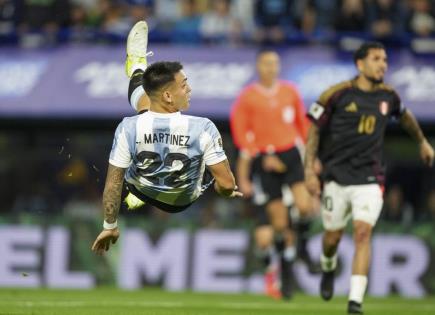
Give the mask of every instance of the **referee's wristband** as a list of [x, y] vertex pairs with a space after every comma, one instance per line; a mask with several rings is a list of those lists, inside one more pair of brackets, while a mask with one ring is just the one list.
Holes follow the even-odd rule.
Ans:
[[117, 220], [113, 223], [109, 223], [104, 220], [103, 224], [103, 228], [106, 229], [111, 230], [117, 228], [118, 224], [117, 226]]

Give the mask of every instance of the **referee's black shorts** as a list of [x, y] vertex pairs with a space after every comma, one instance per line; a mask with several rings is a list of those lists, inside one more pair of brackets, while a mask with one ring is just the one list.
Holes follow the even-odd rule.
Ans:
[[287, 167], [286, 172], [282, 173], [264, 171], [262, 164], [262, 160], [265, 155], [260, 155], [255, 158], [253, 162], [252, 172], [258, 175], [261, 185], [261, 187], [266, 196], [268, 202], [273, 200], [282, 198], [282, 186], [287, 185], [291, 187], [295, 183], [304, 181], [304, 173], [303, 166], [299, 151], [296, 147], [294, 147], [286, 151], [280, 152], [275, 154]]

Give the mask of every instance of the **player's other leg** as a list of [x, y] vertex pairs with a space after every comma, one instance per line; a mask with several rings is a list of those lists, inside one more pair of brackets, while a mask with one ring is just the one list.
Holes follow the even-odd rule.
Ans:
[[320, 261], [322, 273], [320, 285], [320, 296], [326, 301], [330, 300], [333, 296], [334, 292], [334, 277], [337, 264], [337, 248], [342, 237], [344, 228], [349, 220], [350, 216], [347, 211], [350, 205], [346, 194], [345, 187], [333, 182], [329, 182], [324, 185], [321, 210], [322, 220], [324, 231]]
[[323, 249], [320, 260], [321, 270], [322, 272], [320, 286], [320, 295], [325, 301], [329, 301], [333, 297], [334, 291], [334, 282], [335, 272], [337, 265], [337, 249], [343, 233], [343, 230], [331, 231], [326, 230], [324, 233], [322, 247]]
[[367, 285], [367, 278], [371, 253], [371, 244], [372, 226], [366, 222], [360, 221], [353, 221], [353, 235], [355, 250], [353, 261], [352, 272], [350, 283], [350, 288], [348, 306], [348, 314], [362, 314], [362, 304], [364, 295]]
[[383, 202], [382, 191], [378, 184], [369, 184], [367, 185], [349, 186], [348, 189], [352, 206], [353, 224], [353, 235], [355, 250], [353, 262], [349, 296], [348, 309], [348, 314], [362, 314], [362, 304], [367, 285], [367, 278], [371, 256], [371, 240], [373, 227], [376, 223], [381, 211]]
[[128, 35], [126, 49], [125, 71], [130, 80], [128, 92], [128, 99], [131, 106], [138, 112], [149, 109], [150, 101], [143, 88], [143, 74], [147, 66], [147, 57], [153, 54], [151, 52], [147, 52], [148, 38], [148, 27], [146, 21], [139, 21], [133, 26]]

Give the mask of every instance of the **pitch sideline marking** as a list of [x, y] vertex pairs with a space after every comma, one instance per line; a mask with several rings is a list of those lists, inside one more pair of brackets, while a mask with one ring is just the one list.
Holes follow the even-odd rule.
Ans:
[[[181, 302], [150, 302], [144, 301], [140, 302], [132, 301], [100, 301], [96, 302], [88, 301], [8, 301], [2, 301], [0, 306], [31, 307], [95, 307], [99, 306], [108, 307], [151, 307], [174, 308], [187, 308], [191, 307], [195, 308], [210, 307], [211, 303]], [[271, 303], [251, 302], [219, 302], [213, 303], [213, 307], [225, 309], [285, 309], [298, 309], [302, 308], [308, 310], [316, 310], [320, 308], [335, 310], [340, 310], [344, 307], [341, 305], [330, 305], [323, 303], [299, 303], [299, 304], [291, 302], [287, 304], [276, 302], [276, 304]], [[366, 308], [372, 310], [402, 310], [407, 307], [410, 310], [434, 310], [435, 304], [428, 303], [411, 305], [403, 303], [401, 304], [387, 305], [379, 303], [367, 303]]]

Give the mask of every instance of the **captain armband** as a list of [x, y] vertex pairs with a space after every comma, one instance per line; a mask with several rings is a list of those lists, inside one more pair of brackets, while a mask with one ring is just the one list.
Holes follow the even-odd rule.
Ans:
[[317, 120], [322, 116], [325, 111], [325, 108], [321, 105], [315, 102], [310, 106], [310, 107], [308, 112], [310, 116], [311, 116], [316, 120]]

